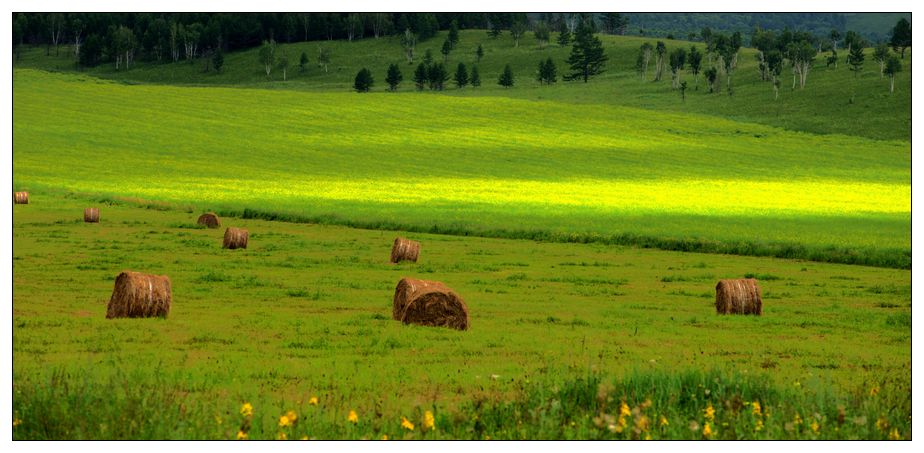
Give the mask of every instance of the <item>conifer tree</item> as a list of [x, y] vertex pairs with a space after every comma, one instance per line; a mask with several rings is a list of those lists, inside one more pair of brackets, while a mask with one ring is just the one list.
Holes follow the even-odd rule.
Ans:
[[567, 61], [572, 71], [571, 73], [564, 76], [564, 80], [573, 80], [582, 79], [586, 83], [591, 76], [604, 72], [603, 67], [608, 58], [605, 54], [603, 48], [602, 43], [598, 38], [594, 36], [591, 27], [583, 22], [579, 27], [575, 35], [575, 39], [570, 56]]

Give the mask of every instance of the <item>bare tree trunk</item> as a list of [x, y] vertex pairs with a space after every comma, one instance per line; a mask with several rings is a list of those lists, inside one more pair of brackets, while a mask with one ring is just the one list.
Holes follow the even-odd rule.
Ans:
[[79, 31], [75, 32], [75, 37], [74, 52], [75, 56], [79, 61], [80, 47], [82, 42], [81, 39], [81, 33], [82, 32]]
[[894, 75], [890, 75], [890, 94], [894, 93]]
[[884, 74], [884, 70], [885, 60], [881, 60], [879, 63], [880, 69], [880, 79], [882, 79]]

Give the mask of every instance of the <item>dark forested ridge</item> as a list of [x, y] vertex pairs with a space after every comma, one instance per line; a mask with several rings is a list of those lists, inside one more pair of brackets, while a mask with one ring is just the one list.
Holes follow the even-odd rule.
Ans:
[[891, 28], [899, 18], [904, 17], [910, 21], [911, 13], [626, 13], [631, 25], [627, 33], [635, 35], [640, 34], [655, 36], [673, 35], [680, 39], [688, 39], [691, 35], [698, 36], [703, 28], [709, 28], [714, 31], [750, 33], [755, 28], [780, 31], [787, 29], [808, 32], [818, 36], [824, 36], [835, 30], [843, 34], [849, 29], [857, 31], [874, 44], [888, 39]]
[[13, 13], [13, 47], [25, 44], [46, 46], [46, 52], [58, 54], [62, 45], [72, 49], [81, 66], [92, 66], [106, 61], [129, 67], [135, 60], [158, 61], [177, 61], [258, 46], [264, 41], [285, 43], [321, 40], [353, 40], [398, 34], [414, 42], [430, 39], [440, 30], [461, 29], [486, 29], [494, 36], [504, 33], [545, 32], [567, 29], [573, 34], [579, 23], [588, 23], [594, 32], [625, 35], [663, 36], [700, 41], [704, 30], [751, 35], [755, 29], [800, 32], [806, 32], [819, 38], [827, 37], [833, 29], [843, 34], [850, 25], [873, 44], [889, 38], [894, 18], [902, 14], [889, 14], [791, 13], [684, 13], [326, 13]]

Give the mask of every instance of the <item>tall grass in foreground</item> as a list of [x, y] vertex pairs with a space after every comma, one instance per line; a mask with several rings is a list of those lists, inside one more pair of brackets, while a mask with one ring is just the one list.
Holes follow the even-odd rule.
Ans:
[[414, 406], [401, 413], [364, 413], [337, 405], [337, 395], [306, 395], [296, 400], [266, 400], [246, 395], [211, 394], [207, 386], [156, 373], [149, 377], [117, 374], [99, 382], [81, 374], [58, 371], [41, 382], [18, 382], [14, 389], [14, 439], [469, 439], [910, 439], [911, 393], [899, 380], [850, 393], [819, 382], [794, 382], [790, 388], [775, 387], [766, 376], [688, 370], [671, 373], [660, 371], [635, 372], [619, 379], [592, 373], [580, 378], [552, 379], [542, 382], [520, 381], [512, 396], [476, 395], [457, 409], [443, 412], [439, 407]]

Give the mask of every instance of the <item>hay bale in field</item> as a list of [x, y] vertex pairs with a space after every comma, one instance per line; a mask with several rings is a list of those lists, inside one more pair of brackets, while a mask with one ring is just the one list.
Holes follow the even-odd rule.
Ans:
[[725, 280], [720, 280], [716, 286], [716, 299], [715, 304], [717, 313], [722, 314], [752, 314], [760, 316], [762, 313], [762, 306], [761, 291], [756, 279], [727, 279]]
[[145, 317], [168, 317], [172, 302], [172, 291], [170, 279], [166, 276], [161, 276], [128, 271], [124, 271], [117, 276], [113, 292], [107, 308], [106, 319], [126, 317], [130, 318]]
[[226, 228], [223, 241], [223, 248], [232, 249], [247, 248], [249, 234], [247, 230], [232, 227]]
[[85, 223], [99, 223], [99, 208], [85, 208], [84, 213], [84, 219]]
[[406, 239], [405, 238], [397, 237], [394, 242], [391, 253], [390, 262], [393, 263], [398, 263], [405, 260], [415, 262], [416, 264], [419, 254], [420, 246], [419, 242]]
[[403, 278], [397, 283], [393, 303], [393, 319], [401, 321], [406, 324], [415, 324], [427, 326], [441, 326], [466, 331], [469, 327], [469, 318], [467, 306], [462, 298], [441, 282]]
[[28, 192], [15, 192], [14, 195], [14, 204], [28, 204], [29, 202], [28, 196]]
[[197, 220], [197, 224], [204, 225], [208, 228], [216, 228], [220, 227], [220, 222], [218, 216], [215, 214], [210, 212], [201, 215]]

